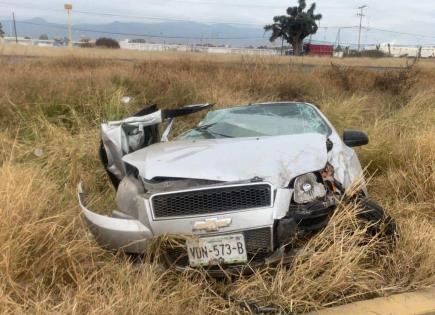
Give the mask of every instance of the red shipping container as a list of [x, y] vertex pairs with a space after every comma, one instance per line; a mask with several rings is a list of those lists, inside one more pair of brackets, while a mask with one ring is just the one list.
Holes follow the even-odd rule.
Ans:
[[333, 46], [331, 45], [326, 45], [310, 44], [306, 44], [307, 54], [311, 55], [328, 56], [332, 56], [333, 54]]

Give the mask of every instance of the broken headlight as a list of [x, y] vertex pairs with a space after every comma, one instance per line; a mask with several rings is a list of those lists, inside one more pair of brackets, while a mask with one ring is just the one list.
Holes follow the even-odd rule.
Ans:
[[315, 200], [315, 199], [324, 197], [326, 195], [326, 191], [325, 186], [317, 181], [317, 176], [313, 173], [309, 173], [300, 176], [295, 179], [294, 186], [294, 201], [301, 204], [310, 202]]

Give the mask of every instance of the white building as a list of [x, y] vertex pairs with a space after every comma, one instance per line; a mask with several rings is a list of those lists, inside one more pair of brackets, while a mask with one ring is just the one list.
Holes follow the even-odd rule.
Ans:
[[37, 39], [39, 40], [33, 40], [33, 45], [43, 47], [54, 47], [55, 45], [55, 41], [53, 40], [43, 40]]
[[32, 39], [28, 38], [20, 37], [14, 38], [16, 37], [4, 37], [3, 39], [3, 43], [6, 44], [16, 44], [30, 46], [33, 44], [32, 41]]
[[[398, 45], [390, 44], [390, 46], [386, 43], [379, 45], [379, 50], [387, 55], [391, 55], [393, 57], [418, 57], [420, 51], [420, 57], [424, 58], [435, 57], [435, 46], [427, 46], [423, 47], [419, 46], [412, 46]], [[375, 46], [369, 46], [364, 49], [369, 50], [375, 50], [378, 48]]]
[[232, 54], [237, 54], [258, 55], [278, 55], [281, 53], [277, 50], [271, 49], [267, 49], [245, 48], [238, 48], [218, 47], [207, 47], [207, 51], [205, 52], [211, 53]]
[[272, 49], [239, 48], [223, 47], [212, 47], [191, 45], [187, 45], [152, 43], [142, 43], [132, 42], [129, 40], [124, 40], [119, 42], [121, 49], [127, 49], [145, 51], [157, 51], [192, 52], [199, 52], [221, 54], [237, 54], [260, 55], [280, 55], [279, 51]]
[[433, 59], [435, 56], [435, 47], [422, 47], [421, 52], [421, 57], [426, 58], [432, 57]]
[[184, 45], [166, 44], [145, 43], [131, 42], [129, 41], [131, 40], [124, 40], [119, 42], [121, 50], [122, 49], [136, 50], [143, 51], [181, 51], [185, 52], [187, 51], [191, 51], [191, 46]]

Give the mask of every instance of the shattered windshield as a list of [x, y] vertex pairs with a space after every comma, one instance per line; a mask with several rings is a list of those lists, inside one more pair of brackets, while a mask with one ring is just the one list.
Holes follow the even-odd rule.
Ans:
[[328, 136], [331, 131], [328, 125], [311, 105], [300, 103], [273, 103], [271, 104], [258, 104], [210, 111], [197, 127], [184, 133], [177, 138], [180, 139], [201, 139], [224, 138], [289, 135], [308, 133], [319, 133]]

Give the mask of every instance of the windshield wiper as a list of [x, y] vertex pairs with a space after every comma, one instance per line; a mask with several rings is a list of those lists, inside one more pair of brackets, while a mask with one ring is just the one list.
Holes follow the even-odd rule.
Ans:
[[[229, 138], [234, 138], [234, 137], [229, 135], [223, 134], [213, 131], [212, 131], [208, 129], [218, 123], [211, 123], [204, 125], [195, 127], [194, 130], [202, 133], [206, 133], [212, 136], [215, 136], [215, 135], [224, 137]], [[213, 137], [215, 138], [217, 137]]]
[[199, 126], [196, 126], [194, 129], [194, 130], [199, 131], [204, 131], [211, 127], [212, 126], [216, 124], [217, 123], [212, 123], [203, 125]]
[[227, 138], [234, 138], [234, 136], [232, 136], [224, 134], [219, 133], [212, 131], [205, 130], [207, 131], [205, 132], [211, 133], [209, 134], [221, 136]]

